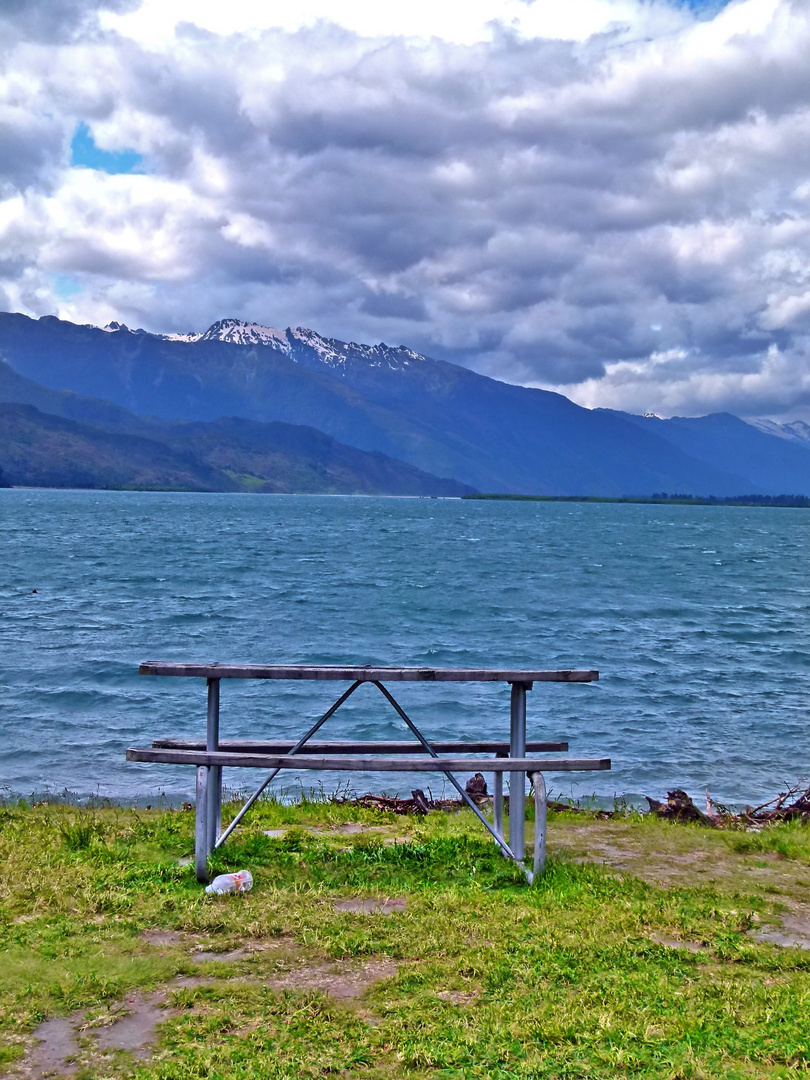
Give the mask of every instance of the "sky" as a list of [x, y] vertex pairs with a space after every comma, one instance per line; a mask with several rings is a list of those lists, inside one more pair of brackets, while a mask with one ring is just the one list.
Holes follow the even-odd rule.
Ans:
[[810, 415], [810, 0], [565, 0], [387, 0], [298, 0], [3, 0], [0, 4], [0, 309], [103, 325], [112, 320], [158, 332], [202, 331], [219, 318], [234, 317], [277, 327], [306, 326], [340, 340], [403, 345], [507, 381], [557, 390], [581, 404], [671, 416], [722, 411], [787, 420]]

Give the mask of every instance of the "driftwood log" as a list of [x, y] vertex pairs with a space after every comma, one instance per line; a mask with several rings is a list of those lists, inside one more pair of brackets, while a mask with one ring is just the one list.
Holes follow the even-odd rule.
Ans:
[[653, 798], [646, 796], [650, 808], [650, 812], [661, 818], [678, 822], [695, 822], [705, 825], [712, 826], [717, 823], [711, 818], [699, 811], [687, 793], [681, 789], [675, 789], [667, 793], [667, 801], [663, 803]]

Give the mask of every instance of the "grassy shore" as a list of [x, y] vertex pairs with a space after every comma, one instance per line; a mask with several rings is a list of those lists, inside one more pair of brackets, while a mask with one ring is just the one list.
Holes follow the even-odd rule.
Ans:
[[186, 860], [192, 845], [193, 815], [186, 811], [75, 810], [68, 807], [0, 808], [0, 1075], [42, 1077], [51, 1067], [79, 1078], [387, 1078], [663, 1078], [795, 1077], [810, 1072], [810, 951], [773, 943], [810, 937], [810, 828], [783, 824], [755, 834], [687, 827], [634, 816], [606, 821], [559, 813], [549, 820], [549, 867], [542, 882], [530, 889], [466, 812], [405, 818], [326, 803], [285, 806], [267, 801], [216, 858], [215, 870], [250, 868], [256, 881], [252, 894], [206, 898]]

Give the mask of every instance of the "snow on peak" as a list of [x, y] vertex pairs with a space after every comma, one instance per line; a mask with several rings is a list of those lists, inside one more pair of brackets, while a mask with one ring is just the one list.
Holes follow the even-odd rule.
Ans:
[[783, 425], [785, 429], [793, 432], [794, 437], [802, 441], [810, 442], [810, 426], [805, 422], [800, 420], [796, 420]]
[[220, 341], [228, 343], [244, 345], [286, 345], [287, 340], [285, 332], [234, 318], [225, 318], [214, 323], [204, 332], [192, 332], [185, 334], [171, 334], [159, 335], [164, 340], [187, 342], [208, 341]]
[[271, 345], [276, 343], [287, 344], [287, 337], [286, 332], [254, 323], [249, 323], [233, 318], [226, 318], [216, 322], [203, 334], [199, 336], [201, 340], [216, 340], [235, 344], [264, 345]]
[[375, 367], [399, 370], [406, 368], [413, 362], [425, 362], [425, 357], [405, 347], [392, 348], [385, 344], [367, 345], [327, 338], [305, 327], [281, 330], [233, 318], [217, 320], [205, 333], [181, 335], [163, 335], [164, 339], [178, 341], [219, 341], [232, 344], [269, 347], [286, 354], [294, 361], [312, 365], [312, 361], [328, 366], [341, 373], [345, 372], [349, 364], [360, 364], [364, 367]]
[[425, 357], [403, 346], [391, 348], [384, 343], [376, 345], [367, 345], [354, 342], [348, 343], [333, 339], [325, 338], [313, 331], [302, 326], [289, 331], [288, 338], [294, 339], [290, 343], [296, 342], [311, 349], [317, 354], [320, 361], [331, 367], [345, 370], [348, 361], [362, 361], [365, 367], [386, 367], [392, 370], [407, 367], [412, 361], [425, 362]]
[[797, 442], [806, 446], [810, 445], [810, 425], [803, 421], [799, 420], [781, 424], [769, 419], [755, 418], [746, 420], [750, 425], [765, 433], [793, 442]]
[[[358, 365], [364, 368], [385, 368], [389, 370], [405, 370], [413, 363], [426, 363], [428, 358], [403, 346], [391, 347], [382, 342], [377, 345], [367, 345], [327, 338], [310, 329], [303, 327], [281, 330], [234, 318], [224, 318], [213, 323], [206, 331], [155, 335], [165, 341], [192, 343], [200, 341], [217, 341], [230, 344], [268, 347], [284, 353], [296, 362], [311, 366], [323, 364], [344, 375], [349, 366]], [[130, 331], [123, 324], [112, 322], [102, 329], [108, 332], [121, 331], [140, 334], [144, 331]]]
[[200, 340], [203, 335], [198, 332], [189, 332], [185, 334], [167, 334], [155, 335], [162, 340], [192, 343]]

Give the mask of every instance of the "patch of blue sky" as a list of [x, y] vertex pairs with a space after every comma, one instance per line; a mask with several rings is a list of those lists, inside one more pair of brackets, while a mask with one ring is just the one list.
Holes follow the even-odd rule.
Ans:
[[60, 299], [69, 299], [79, 294], [82, 290], [82, 285], [75, 277], [67, 273], [57, 273], [52, 276], [52, 286], [55, 293]]
[[91, 131], [86, 123], [79, 122], [71, 142], [71, 165], [75, 167], [83, 167], [105, 172], [109, 174], [125, 174], [143, 171], [143, 156], [130, 148], [119, 151], [107, 151], [97, 147]]
[[674, 6], [687, 8], [700, 17], [705, 18], [711, 18], [733, 1], [731, 0], [669, 0]]

